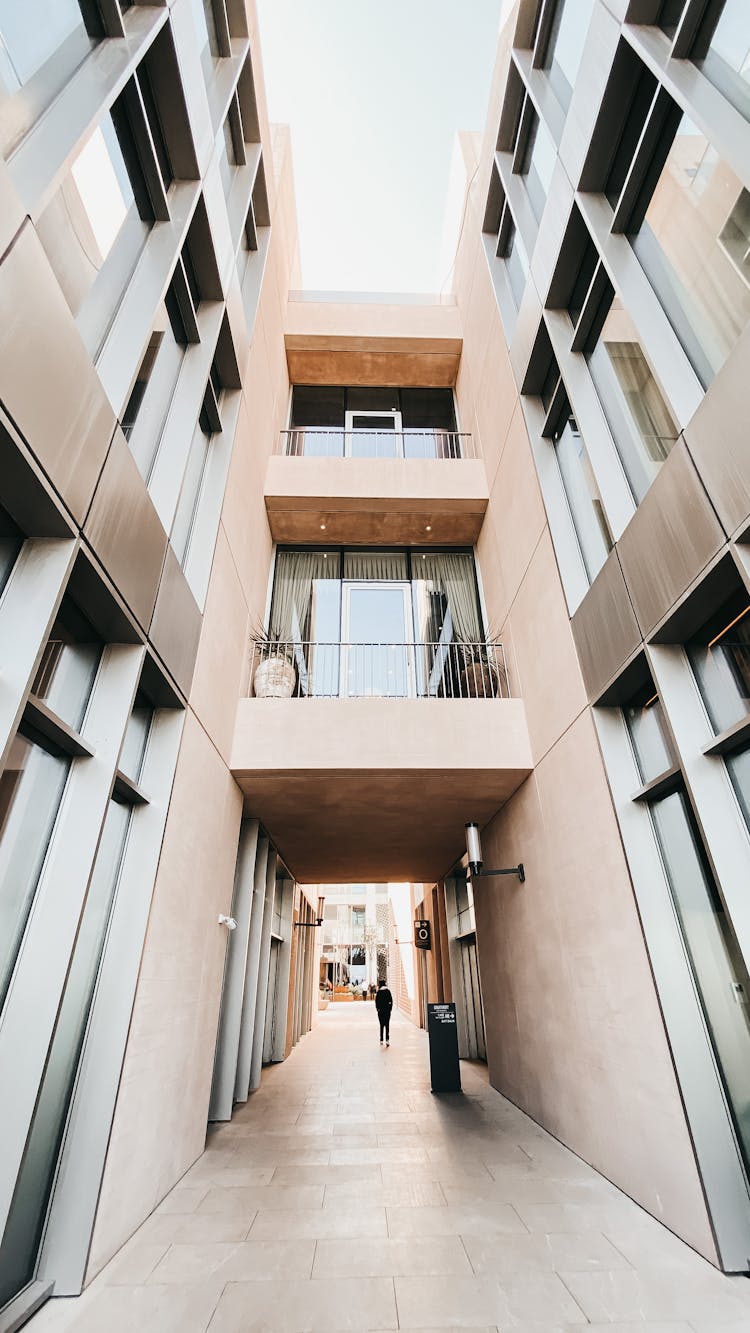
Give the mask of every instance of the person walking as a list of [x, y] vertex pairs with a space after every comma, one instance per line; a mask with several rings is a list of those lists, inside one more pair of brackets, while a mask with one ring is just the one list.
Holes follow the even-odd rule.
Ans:
[[380, 1031], [380, 1044], [383, 1044], [385, 1034], [385, 1045], [389, 1047], [389, 1033], [391, 1012], [393, 1007], [393, 997], [385, 982], [380, 980], [375, 998], [375, 1003], [379, 1021]]

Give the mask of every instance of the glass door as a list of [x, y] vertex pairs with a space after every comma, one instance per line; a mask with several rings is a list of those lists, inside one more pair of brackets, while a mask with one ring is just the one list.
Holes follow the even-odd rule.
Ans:
[[388, 413], [347, 411], [345, 417], [345, 453], [346, 457], [367, 458], [403, 458], [403, 438], [401, 413], [394, 410]]
[[343, 696], [406, 697], [414, 694], [410, 617], [409, 584], [368, 581], [345, 583], [343, 588], [342, 659], [341, 679]]

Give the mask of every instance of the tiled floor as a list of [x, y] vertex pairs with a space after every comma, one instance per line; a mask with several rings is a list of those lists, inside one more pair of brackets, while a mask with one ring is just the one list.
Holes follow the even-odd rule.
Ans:
[[52, 1301], [28, 1326], [32, 1333], [237, 1333], [458, 1328], [520, 1333], [622, 1332], [637, 1327], [648, 1333], [750, 1333], [750, 1280], [722, 1276], [490, 1088], [480, 1070], [463, 1066], [464, 1095], [436, 1098], [429, 1091], [426, 1038], [406, 1021], [395, 1019], [391, 1049], [378, 1046], [374, 1006], [357, 1004], [330, 1009], [286, 1063], [265, 1072], [261, 1089], [229, 1124], [211, 1133], [206, 1152], [80, 1299]]

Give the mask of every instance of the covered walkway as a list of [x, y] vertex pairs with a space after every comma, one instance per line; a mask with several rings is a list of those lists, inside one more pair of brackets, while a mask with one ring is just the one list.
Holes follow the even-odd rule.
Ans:
[[612, 1333], [636, 1327], [651, 1333], [749, 1333], [750, 1281], [721, 1275], [489, 1087], [483, 1070], [463, 1065], [464, 1095], [436, 1098], [430, 1094], [426, 1036], [402, 1019], [394, 1019], [391, 1049], [379, 1047], [374, 1005], [350, 1004], [330, 1009], [284, 1064], [265, 1070], [261, 1088], [229, 1124], [212, 1131], [202, 1157], [80, 1299], [53, 1301], [27, 1326], [36, 1333], [232, 1333], [464, 1328], [519, 1333], [558, 1333], [583, 1327]]

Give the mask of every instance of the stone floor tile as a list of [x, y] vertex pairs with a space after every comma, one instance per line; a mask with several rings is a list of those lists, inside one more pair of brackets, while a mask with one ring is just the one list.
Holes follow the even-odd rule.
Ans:
[[252, 1212], [246, 1216], [237, 1216], [229, 1214], [189, 1214], [185, 1215], [153, 1214], [145, 1222], [136, 1234], [141, 1238], [150, 1242], [187, 1243], [201, 1244], [206, 1243], [237, 1242], [244, 1240], [254, 1220], [256, 1213]]
[[207, 1182], [196, 1186], [184, 1185], [178, 1185], [162, 1200], [157, 1209], [157, 1213], [194, 1213], [211, 1186]]
[[238, 1244], [197, 1245], [177, 1244], [172, 1246], [151, 1275], [150, 1283], [174, 1284], [204, 1282], [221, 1278], [223, 1282], [287, 1279], [304, 1279], [310, 1277], [315, 1253], [315, 1241], [249, 1241]]
[[474, 1204], [454, 1207], [396, 1207], [386, 1209], [390, 1236], [451, 1235], [527, 1234], [527, 1229], [511, 1205], [478, 1199]]
[[627, 1259], [599, 1232], [592, 1232], [574, 1233], [492, 1236], [463, 1235], [463, 1242], [475, 1272], [495, 1274], [503, 1279], [532, 1270], [551, 1271], [587, 1271], [605, 1269], [631, 1269]]
[[211, 1187], [197, 1209], [197, 1214], [209, 1214], [226, 1213], [234, 1215], [245, 1215], [260, 1209], [308, 1209], [322, 1206], [324, 1187], [320, 1185], [297, 1185], [271, 1182], [267, 1185], [256, 1187]]
[[560, 1274], [566, 1285], [591, 1322], [665, 1321], [674, 1320], [687, 1322], [712, 1319], [718, 1323], [744, 1320], [750, 1331], [750, 1306], [716, 1270], [711, 1270], [697, 1280], [681, 1272], [677, 1278], [673, 1270], [642, 1270], [616, 1270], [596, 1272], [573, 1272], [562, 1269]]
[[312, 1275], [317, 1278], [363, 1276], [361, 1277], [425, 1275], [471, 1274], [472, 1268], [459, 1237], [422, 1236], [410, 1238], [358, 1239], [318, 1241]]
[[136, 1236], [124, 1246], [102, 1272], [101, 1281], [107, 1285], [141, 1285], [147, 1281], [169, 1248], [169, 1242], [150, 1242], [140, 1239]]
[[396, 1277], [395, 1284], [400, 1326], [417, 1328], [440, 1324], [450, 1328], [492, 1324], [503, 1330], [518, 1327], [524, 1320], [546, 1326], [564, 1323], [586, 1325], [586, 1317], [561, 1280], [554, 1274], [529, 1274], [524, 1281], [503, 1283], [492, 1277]]
[[254, 1327], [280, 1333], [327, 1333], [349, 1330], [363, 1333], [370, 1329], [393, 1330], [398, 1327], [393, 1282], [388, 1278], [341, 1279], [282, 1282], [229, 1283], [225, 1288], [211, 1323], [211, 1333], [247, 1333], [251, 1316]]
[[[368, 1184], [366, 1191], [366, 1198], [368, 1205], [391, 1207], [407, 1207], [444, 1206], [446, 1201], [444, 1192], [438, 1182], [413, 1178], [386, 1184]], [[363, 1188], [360, 1180], [353, 1179], [346, 1181], [326, 1184], [324, 1206], [329, 1207], [337, 1200], [363, 1197]]]
[[296, 1238], [305, 1239], [323, 1239], [346, 1238], [354, 1234], [364, 1237], [384, 1237], [388, 1234], [385, 1209], [367, 1207], [364, 1200], [358, 1209], [358, 1216], [353, 1218], [349, 1206], [290, 1211], [270, 1209], [258, 1213], [249, 1235], [251, 1240]]

